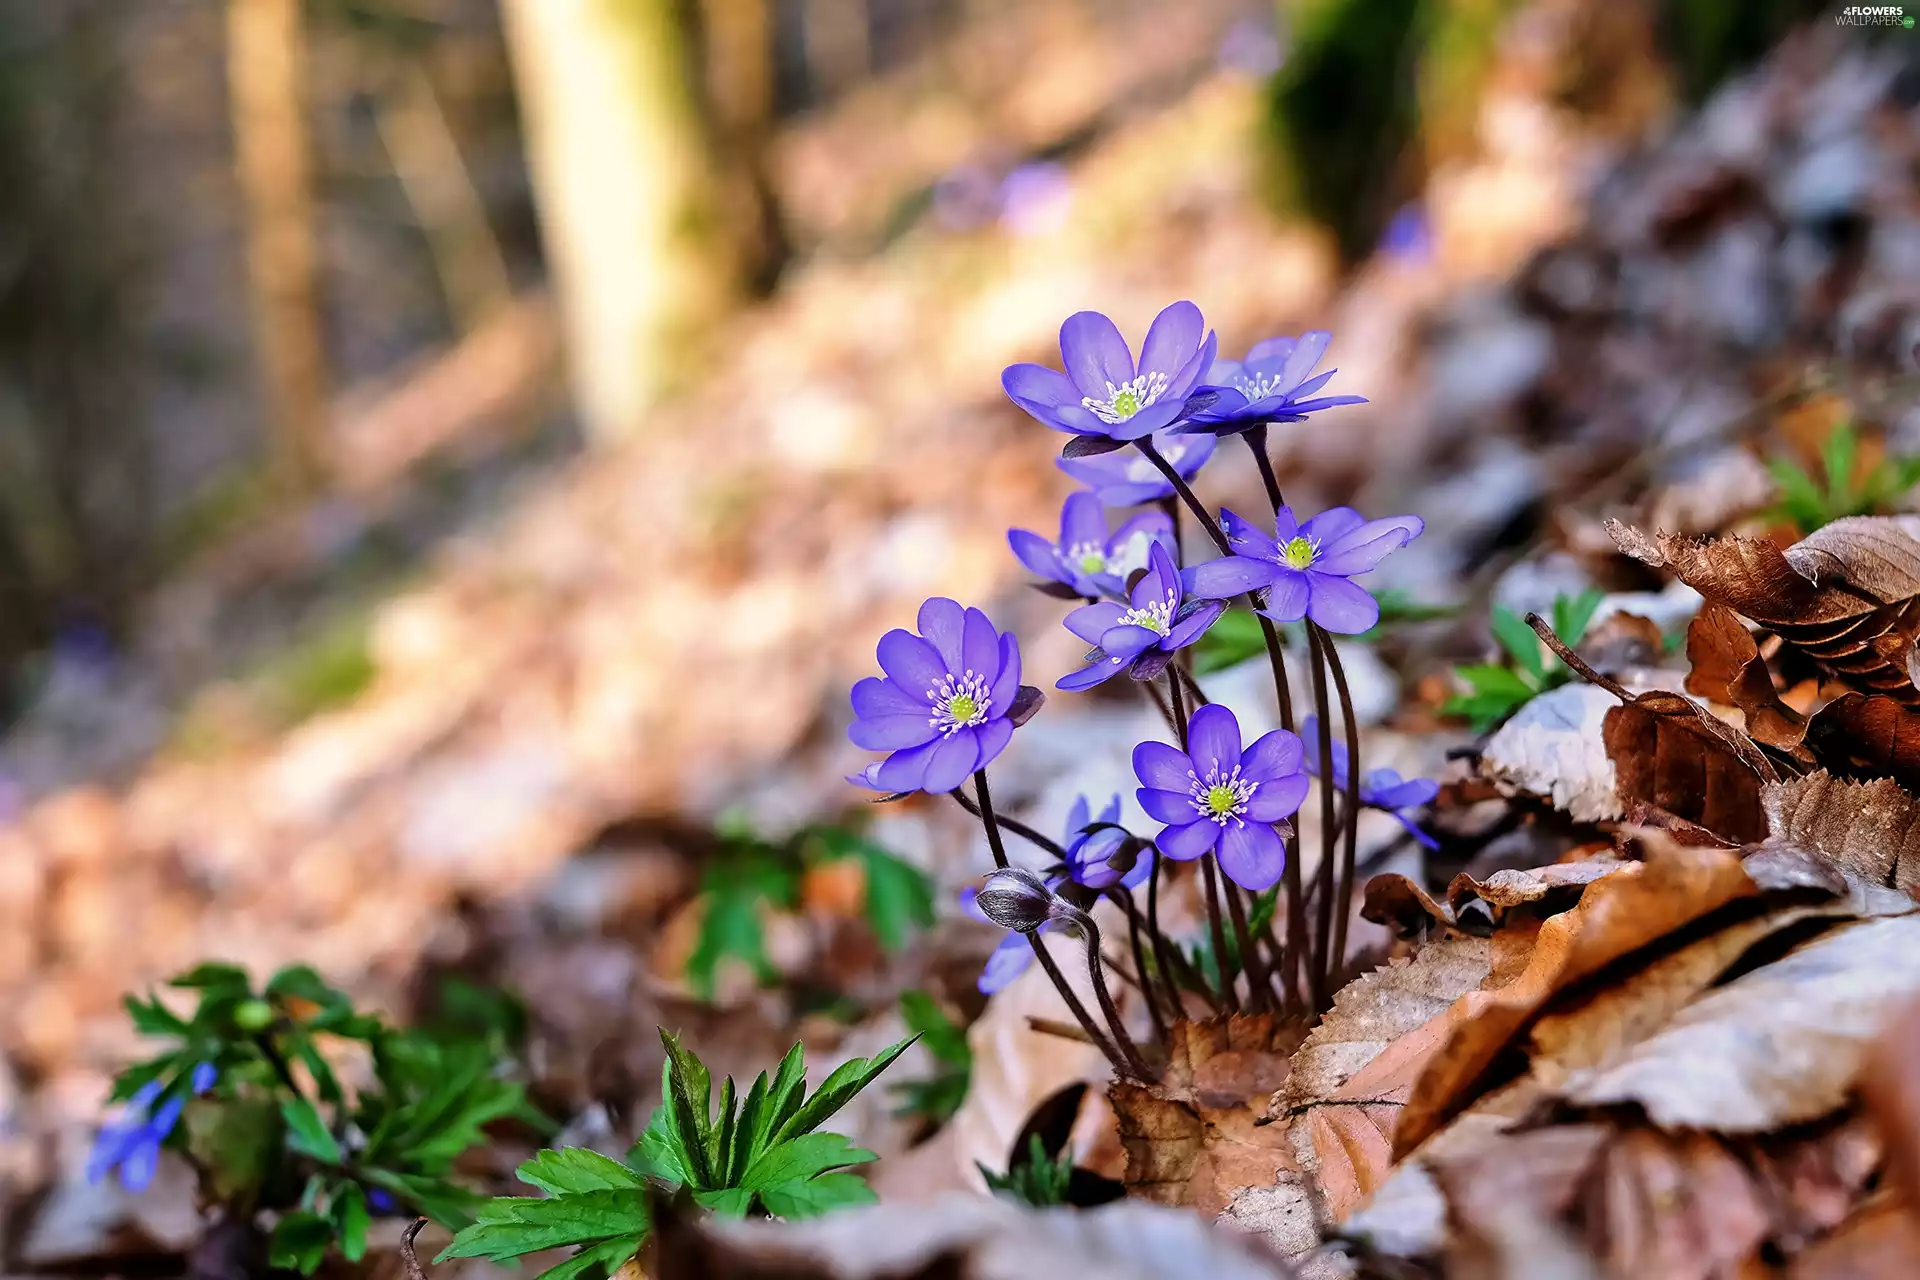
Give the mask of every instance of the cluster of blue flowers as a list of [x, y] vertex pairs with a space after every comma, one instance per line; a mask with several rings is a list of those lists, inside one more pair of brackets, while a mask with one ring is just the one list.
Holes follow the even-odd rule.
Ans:
[[204, 1095], [216, 1082], [217, 1070], [211, 1062], [200, 1062], [193, 1070], [184, 1088], [160, 1079], [149, 1081], [135, 1093], [120, 1116], [102, 1128], [89, 1155], [85, 1175], [90, 1183], [98, 1183], [117, 1168], [121, 1184], [129, 1191], [137, 1193], [147, 1188], [156, 1173], [160, 1151], [179, 1121], [189, 1095]]
[[[1348, 804], [1392, 811], [1424, 842], [1430, 838], [1406, 815], [1433, 800], [1436, 785], [1380, 770], [1350, 780], [1346, 749], [1311, 715], [1302, 724], [1305, 741], [1287, 725], [1245, 744], [1232, 711], [1208, 703], [1191, 676], [1191, 649], [1237, 597], [1273, 623], [1306, 622], [1315, 664], [1332, 664], [1350, 729], [1351, 711], [1327, 635], [1358, 635], [1378, 623], [1379, 605], [1357, 579], [1423, 531], [1417, 516], [1372, 519], [1342, 506], [1302, 519], [1282, 499], [1265, 452], [1267, 429], [1363, 398], [1320, 394], [1336, 371], [1318, 369], [1331, 340], [1324, 331], [1258, 342], [1241, 361], [1218, 357], [1218, 341], [1193, 303], [1179, 301], [1157, 315], [1136, 358], [1113, 321], [1095, 312], [1076, 313], [1060, 329], [1061, 370], [1025, 363], [1006, 368], [1001, 382], [1011, 401], [1040, 423], [1071, 436], [1058, 465], [1088, 487], [1067, 498], [1056, 539], [1024, 528], [1009, 531], [1010, 548], [1046, 593], [1082, 602], [1065, 617], [1066, 628], [1090, 646], [1082, 666], [1055, 682], [1060, 691], [1085, 691], [1123, 673], [1149, 687], [1177, 742], [1141, 742], [1133, 752], [1139, 807], [1162, 828], [1148, 841], [1125, 830], [1118, 796], [1093, 820], [1083, 796], [1059, 843], [995, 817], [984, 772], [1043, 699], [1038, 689], [1020, 684], [1019, 646], [978, 611], [938, 597], [922, 607], [918, 635], [898, 629], [881, 638], [877, 655], [886, 677], [862, 680], [853, 690], [853, 742], [891, 755], [850, 780], [888, 794], [952, 792], [985, 823], [998, 865], [1007, 867], [999, 828], [1015, 830], [1056, 858], [1038, 884], [1048, 894], [1119, 897], [1137, 925], [1130, 893], [1144, 883], [1157, 891], [1161, 860], [1206, 863], [1240, 891], [1259, 893], [1279, 884], [1288, 866], [1290, 823], [1317, 775], [1329, 789], [1347, 793]], [[1189, 486], [1224, 437], [1237, 435], [1253, 449], [1273, 503], [1272, 528], [1225, 510], [1215, 519]], [[1078, 910], [1034, 917], [998, 949], [979, 985], [996, 991], [1042, 953], [1033, 935], [1081, 925]], [[1218, 555], [1186, 563], [1178, 526], [1182, 509], [1192, 513]], [[1273, 629], [1267, 628], [1280, 703], [1290, 705]], [[1158, 504], [1111, 525], [1106, 508]], [[1325, 685], [1316, 666], [1316, 707], [1327, 714]], [[973, 800], [959, 790], [973, 778]]]

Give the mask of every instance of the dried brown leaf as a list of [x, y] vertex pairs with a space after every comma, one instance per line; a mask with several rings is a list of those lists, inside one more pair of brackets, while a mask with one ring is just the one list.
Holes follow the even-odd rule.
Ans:
[[1515, 907], [1540, 903], [1542, 912], [1551, 911], [1556, 904], [1569, 907], [1585, 886], [1628, 865], [1622, 860], [1604, 855], [1532, 868], [1511, 868], [1494, 872], [1482, 882], [1463, 872], [1449, 884], [1447, 897], [1450, 910], [1459, 919], [1474, 901], [1484, 904], [1491, 919], [1496, 923]]
[[1763, 788], [1762, 797], [1769, 826], [1769, 844], [1782, 844], [1807, 853], [1852, 879], [1896, 889], [1920, 901], [1920, 802], [1886, 777], [1863, 783], [1836, 778], [1822, 770]]
[[1890, 1196], [1882, 1196], [1864, 1207], [1828, 1237], [1795, 1256], [1787, 1273], [1788, 1280], [1875, 1280], [1920, 1275], [1920, 1229], [1915, 1226], [1911, 1215]]
[[1857, 689], [1920, 706], [1920, 693], [1907, 672], [1907, 657], [1920, 616], [1920, 521], [1913, 517], [1853, 517], [1832, 522], [1784, 551], [1768, 541], [1735, 537], [1697, 538], [1642, 531], [1612, 520], [1606, 526], [1619, 550], [1653, 566], [1666, 568], [1708, 598], [1770, 628]]
[[1906, 1206], [1920, 1206], [1920, 1001], [1911, 1001], [1894, 1012], [1870, 1050], [1861, 1079], [1861, 1091], [1867, 1110], [1885, 1145], [1889, 1180]]
[[1736, 842], [1758, 840], [1764, 833], [1764, 820], [1759, 801], [1759, 784], [1777, 779], [1777, 772], [1747, 737], [1712, 716], [1702, 705], [1681, 694], [1651, 690], [1607, 712], [1603, 732], [1607, 753], [1615, 768], [1617, 792], [1623, 801], [1648, 803]]
[[1555, 993], [1731, 901], [1759, 893], [1733, 851], [1680, 846], [1654, 833], [1647, 833], [1647, 862], [1627, 866], [1590, 884], [1573, 910], [1549, 918], [1540, 925], [1525, 971], [1506, 985], [1462, 996], [1447, 1040], [1416, 1084], [1400, 1118], [1394, 1141], [1396, 1158], [1415, 1148], [1483, 1091], [1484, 1078], [1510, 1042], [1531, 1023]]
[[1298, 1166], [1281, 1126], [1256, 1124], [1270, 1094], [1286, 1080], [1290, 1053], [1300, 1042], [1300, 1028], [1264, 1015], [1178, 1023], [1169, 1032], [1169, 1065], [1162, 1081], [1154, 1085], [1112, 1084], [1109, 1093], [1126, 1156], [1125, 1181], [1132, 1195], [1164, 1204], [1191, 1207], [1211, 1217], [1223, 1211], [1242, 1188], [1273, 1185]]
[[1756, 1133], [1819, 1118], [1840, 1107], [1855, 1084], [1866, 1051], [1894, 1005], [1920, 991], [1920, 915], [1858, 921], [1818, 938], [1793, 953], [1706, 994], [1615, 1063], [1590, 1072], [1573, 1072], [1562, 1092], [1574, 1103], [1593, 1106], [1637, 1102], [1655, 1124], [1668, 1128], [1693, 1127], [1728, 1133]]
[[1890, 777], [1911, 790], [1920, 791], [1920, 713], [1889, 697], [1849, 693], [1834, 700], [1811, 715], [1805, 734], [1806, 747], [1828, 768], [1848, 773]]
[[1663, 1280], [1707, 1280], [1731, 1274], [1758, 1249], [1769, 1233], [1770, 1217], [1758, 1186], [1719, 1140], [1707, 1134], [1668, 1135], [1637, 1127], [1610, 1144], [1589, 1187], [1585, 1214], [1589, 1247], [1604, 1262], [1609, 1275], [1659, 1277]]
[[1685, 686], [1689, 693], [1738, 709], [1744, 714], [1746, 732], [1758, 742], [1789, 752], [1800, 751], [1806, 725], [1804, 717], [1780, 700], [1767, 664], [1753, 638], [1730, 609], [1709, 601], [1687, 628], [1687, 654], [1691, 667]]
[[1424, 937], [1437, 928], [1450, 927], [1454, 922], [1451, 909], [1437, 901], [1420, 885], [1408, 877], [1397, 873], [1383, 873], [1370, 879], [1364, 888], [1361, 915], [1363, 919], [1389, 927], [1400, 937]]

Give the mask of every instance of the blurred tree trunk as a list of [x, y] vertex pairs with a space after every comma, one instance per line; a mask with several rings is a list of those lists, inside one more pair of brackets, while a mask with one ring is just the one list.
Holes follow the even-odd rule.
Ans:
[[524, 121], [543, 234], [563, 313], [577, 410], [590, 439], [611, 440], [636, 432], [649, 405], [694, 361], [695, 342], [728, 294], [732, 264], [715, 210], [713, 176], [683, 13], [675, 0], [503, 0], [503, 14]]
[[249, 280], [254, 318], [254, 339], [268, 409], [278, 437], [280, 461], [289, 482], [304, 488], [318, 482], [323, 461], [328, 382], [317, 285], [318, 260], [309, 138], [304, 110], [303, 73], [306, 63], [300, 0], [228, 0], [228, 72], [238, 180], [244, 206]]
[[706, 97], [725, 164], [719, 176], [730, 235], [739, 252], [739, 276], [757, 294], [771, 290], [791, 250], [782, 225], [771, 175], [769, 149], [775, 116], [775, 52], [771, 0], [700, 0], [701, 32], [705, 48]]

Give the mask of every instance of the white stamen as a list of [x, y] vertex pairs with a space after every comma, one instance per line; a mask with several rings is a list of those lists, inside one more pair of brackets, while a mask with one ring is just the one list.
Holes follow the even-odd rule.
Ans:
[[1237, 763], [1230, 772], [1223, 775], [1217, 760], [1203, 778], [1189, 768], [1190, 802], [1200, 816], [1224, 827], [1230, 821], [1240, 821], [1259, 787], [1259, 783], [1240, 778], [1240, 767]]
[[926, 692], [931, 712], [928, 723], [944, 737], [949, 737], [962, 728], [975, 726], [987, 721], [990, 693], [987, 679], [968, 668], [961, 676], [945, 675]]
[[1234, 379], [1234, 385], [1246, 398], [1250, 402], [1256, 402], [1282, 392], [1288, 386], [1280, 375], [1250, 375], [1242, 374]]
[[1169, 633], [1177, 597], [1170, 591], [1162, 600], [1154, 601], [1142, 606], [1129, 609], [1119, 620], [1120, 625], [1133, 625], [1143, 627], [1163, 637]]
[[1127, 421], [1144, 409], [1154, 404], [1168, 389], [1169, 381], [1165, 373], [1153, 372], [1139, 375], [1117, 386], [1110, 381], [1106, 383], [1107, 397], [1103, 400], [1083, 396], [1082, 404], [1104, 423], [1113, 424]]
[[1065, 557], [1068, 563], [1079, 572], [1089, 575], [1108, 573], [1110, 568], [1103, 544], [1095, 542], [1081, 542], [1072, 544], [1066, 548]]

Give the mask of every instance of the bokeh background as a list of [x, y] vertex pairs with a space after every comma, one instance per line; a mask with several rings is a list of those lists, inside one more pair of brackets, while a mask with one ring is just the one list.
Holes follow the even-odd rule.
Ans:
[[[858, 885], [824, 872], [765, 924], [778, 983], [729, 972], [706, 1002], [685, 981], [720, 818], [771, 831], [855, 811], [843, 689], [928, 593], [980, 603], [1025, 638], [1028, 668], [1050, 685], [1079, 655], [1005, 549], [1008, 525], [1049, 529], [1070, 482], [1051, 464], [1060, 441], [1005, 403], [997, 374], [1013, 360], [1051, 360], [1059, 320], [1091, 306], [1136, 336], [1166, 301], [1196, 300], [1231, 353], [1270, 333], [1332, 328], [1338, 390], [1370, 397], [1276, 443], [1294, 495], [1425, 515], [1430, 533], [1379, 576], [1429, 604], [1553, 596], [1552, 558], [1503, 572], [1540, 540], [1591, 547], [1607, 502], [1643, 501], [1666, 528], [1707, 528], [1770, 490], [1749, 442], [1814, 450], [1839, 413], [1863, 423], [1869, 452], [1920, 447], [1910, 385], [1920, 333], [1920, 35], [1837, 26], [1837, 6], [1784, 0], [156, 0], [0, 0], [0, 1143], [8, 1267], [99, 1269], [191, 1238], [191, 1187], [130, 1198], [77, 1180], [109, 1076], [135, 1049], [119, 996], [209, 956], [266, 969], [294, 960], [405, 1016], [449, 973], [509, 986], [531, 1009], [537, 1094], [555, 1114], [618, 1129], [658, 1077], [657, 1021], [685, 1024], [719, 1071], [768, 1063], [796, 1031], [830, 1056], [891, 1040], [899, 989], [931, 985], [964, 1006], [989, 932], [946, 917], [978, 851], [929, 804], [891, 809], [871, 826], [939, 885], [941, 924], [892, 958], [860, 926]], [[1078, 781], [1118, 788], [1131, 732], [1117, 703], [1060, 697], [1023, 741], [1006, 793], [1054, 825]], [[1440, 627], [1357, 675], [1368, 720], [1431, 730], [1435, 673], [1481, 641]], [[1217, 501], [1253, 492], [1252, 469], [1224, 451], [1203, 490]]]

